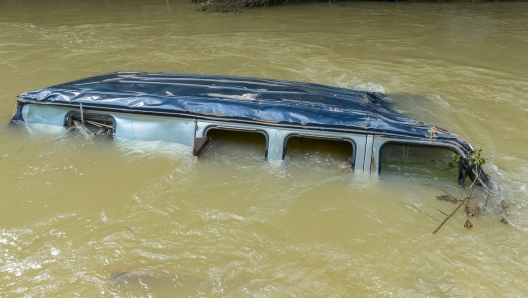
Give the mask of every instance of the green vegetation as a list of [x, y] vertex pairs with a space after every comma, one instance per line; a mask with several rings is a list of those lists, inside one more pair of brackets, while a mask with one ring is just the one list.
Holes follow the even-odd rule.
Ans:
[[483, 149], [475, 149], [473, 153], [469, 155], [468, 159], [469, 163], [470, 166], [477, 167], [482, 165], [485, 164], [486, 160], [482, 157], [481, 157], [480, 153], [481, 153]]
[[[482, 149], [476, 149], [467, 157], [467, 162], [473, 172], [475, 178], [468, 190], [466, 195], [462, 198], [459, 198], [446, 191], [445, 187], [436, 186], [446, 194], [444, 195], [436, 197], [440, 200], [448, 201], [453, 204], [457, 204], [453, 211], [449, 214], [439, 210], [437, 210], [447, 217], [444, 219], [433, 233], [436, 234], [451, 217], [456, 214], [458, 210], [463, 210], [466, 216], [466, 220], [463, 226], [470, 230], [473, 226], [469, 218], [475, 218], [484, 211], [490, 209], [490, 203], [491, 189], [487, 189], [488, 194], [484, 202], [477, 203], [473, 194], [474, 190], [477, 185], [485, 185], [481, 180], [481, 166], [486, 163], [486, 159], [481, 156]], [[501, 200], [494, 208], [495, 213], [500, 219], [501, 223], [509, 223], [506, 219], [506, 211], [508, 207], [508, 203], [504, 200]], [[452, 166], [461, 165], [460, 160], [463, 157], [454, 153]]]

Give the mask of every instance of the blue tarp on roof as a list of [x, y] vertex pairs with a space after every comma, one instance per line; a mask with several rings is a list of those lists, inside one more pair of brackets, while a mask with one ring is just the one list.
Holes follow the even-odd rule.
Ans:
[[301, 128], [358, 131], [369, 133], [453, 143], [468, 151], [472, 148], [462, 139], [450, 132], [403, 116], [391, 110], [376, 94], [372, 93], [309, 83], [253, 78], [206, 75], [159, 73], [119, 72], [80, 80], [20, 94], [19, 98], [26, 102], [35, 102], [66, 106], [78, 107], [81, 102], [85, 109], [109, 110], [136, 113], [172, 115], [233, 121], [254, 122], [263, 124], [297, 126]]

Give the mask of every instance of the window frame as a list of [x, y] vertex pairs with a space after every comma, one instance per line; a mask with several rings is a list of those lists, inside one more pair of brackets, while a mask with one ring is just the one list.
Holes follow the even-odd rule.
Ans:
[[382, 151], [386, 145], [390, 144], [409, 145], [428, 147], [433, 147], [447, 149], [451, 151], [456, 154], [463, 155], [461, 156], [465, 157], [465, 155], [462, 151], [458, 151], [455, 147], [445, 144], [431, 143], [420, 142], [404, 141], [389, 140], [384, 142], [379, 146], [379, 148], [377, 161], [378, 165], [378, 170], [377, 172], [380, 176], [382, 173], [381, 168], [382, 164], [382, 160], [381, 157]]
[[[85, 118], [96, 118], [107, 119], [112, 122], [112, 132], [111, 136], [115, 136], [116, 134], [116, 118], [109, 114], [105, 114], [89, 112], [84, 112], [83, 110], [82, 117]], [[81, 116], [81, 113], [78, 111], [72, 110], [74, 111], [69, 111], [65, 114], [63, 126], [67, 128], [71, 126], [73, 122], [72, 118], [76, 116]]]
[[287, 145], [290, 138], [295, 137], [313, 139], [348, 142], [352, 145], [351, 166], [352, 171], [355, 169], [356, 157], [357, 152], [356, 145], [353, 139], [345, 137], [334, 137], [330, 136], [316, 135], [300, 133], [289, 133], [284, 139], [282, 151], [282, 156], [281, 160], [285, 160], [287, 153]]
[[259, 133], [264, 135], [265, 139], [265, 152], [264, 156], [266, 160], [268, 158], [269, 138], [268, 133], [265, 131], [257, 128], [253, 128], [235, 127], [227, 125], [209, 125], [204, 129], [203, 136], [207, 137], [209, 132], [212, 130], [234, 131], [239, 132]]

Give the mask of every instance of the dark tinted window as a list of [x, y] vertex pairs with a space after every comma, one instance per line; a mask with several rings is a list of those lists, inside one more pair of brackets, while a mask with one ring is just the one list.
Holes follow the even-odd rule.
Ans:
[[454, 152], [452, 150], [440, 147], [391, 143], [383, 146], [381, 150], [381, 172], [387, 172], [404, 173], [422, 175], [435, 176], [439, 178], [455, 178], [456, 172], [450, 168], [450, 164], [453, 160], [453, 156]]

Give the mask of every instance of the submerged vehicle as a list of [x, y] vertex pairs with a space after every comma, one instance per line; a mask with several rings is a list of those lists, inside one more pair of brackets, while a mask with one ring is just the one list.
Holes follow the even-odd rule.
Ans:
[[306, 138], [320, 140], [331, 140], [351, 144], [350, 167], [356, 171], [365, 171], [375, 174], [382, 172], [384, 163], [393, 160], [404, 163], [412, 155], [432, 159], [425, 151], [434, 154], [440, 149], [459, 156], [457, 181], [463, 186], [467, 176], [474, 181], [477, 170], [481, 172], [479, 183], [487, 185], [491, 181], [484, 172], [469, 165], [468, 157], [474, 150], [466, 141], [457, 135], [440, 128], [407, 118], [391, 110], [379, 96], [373, 93], [316, 84], [256, 78], [187, 74], [131, 72], [119, 72], [110, 74], [92, 77], [24, 93], [18, 96], [12, 120], [61, 126], [71, 130], [80, 126], [95, 128], [98, 134], [142, 140], [157, 140], [180, 143], [193, 148], [193, 153], [196, 157], [209, 142], [211, 132], [215, 130], [239, 131], [261, 134], [265, 137], [265, 158], [269, 160], [282, 160], [287, 156], [288, 142], [293, 138]]

